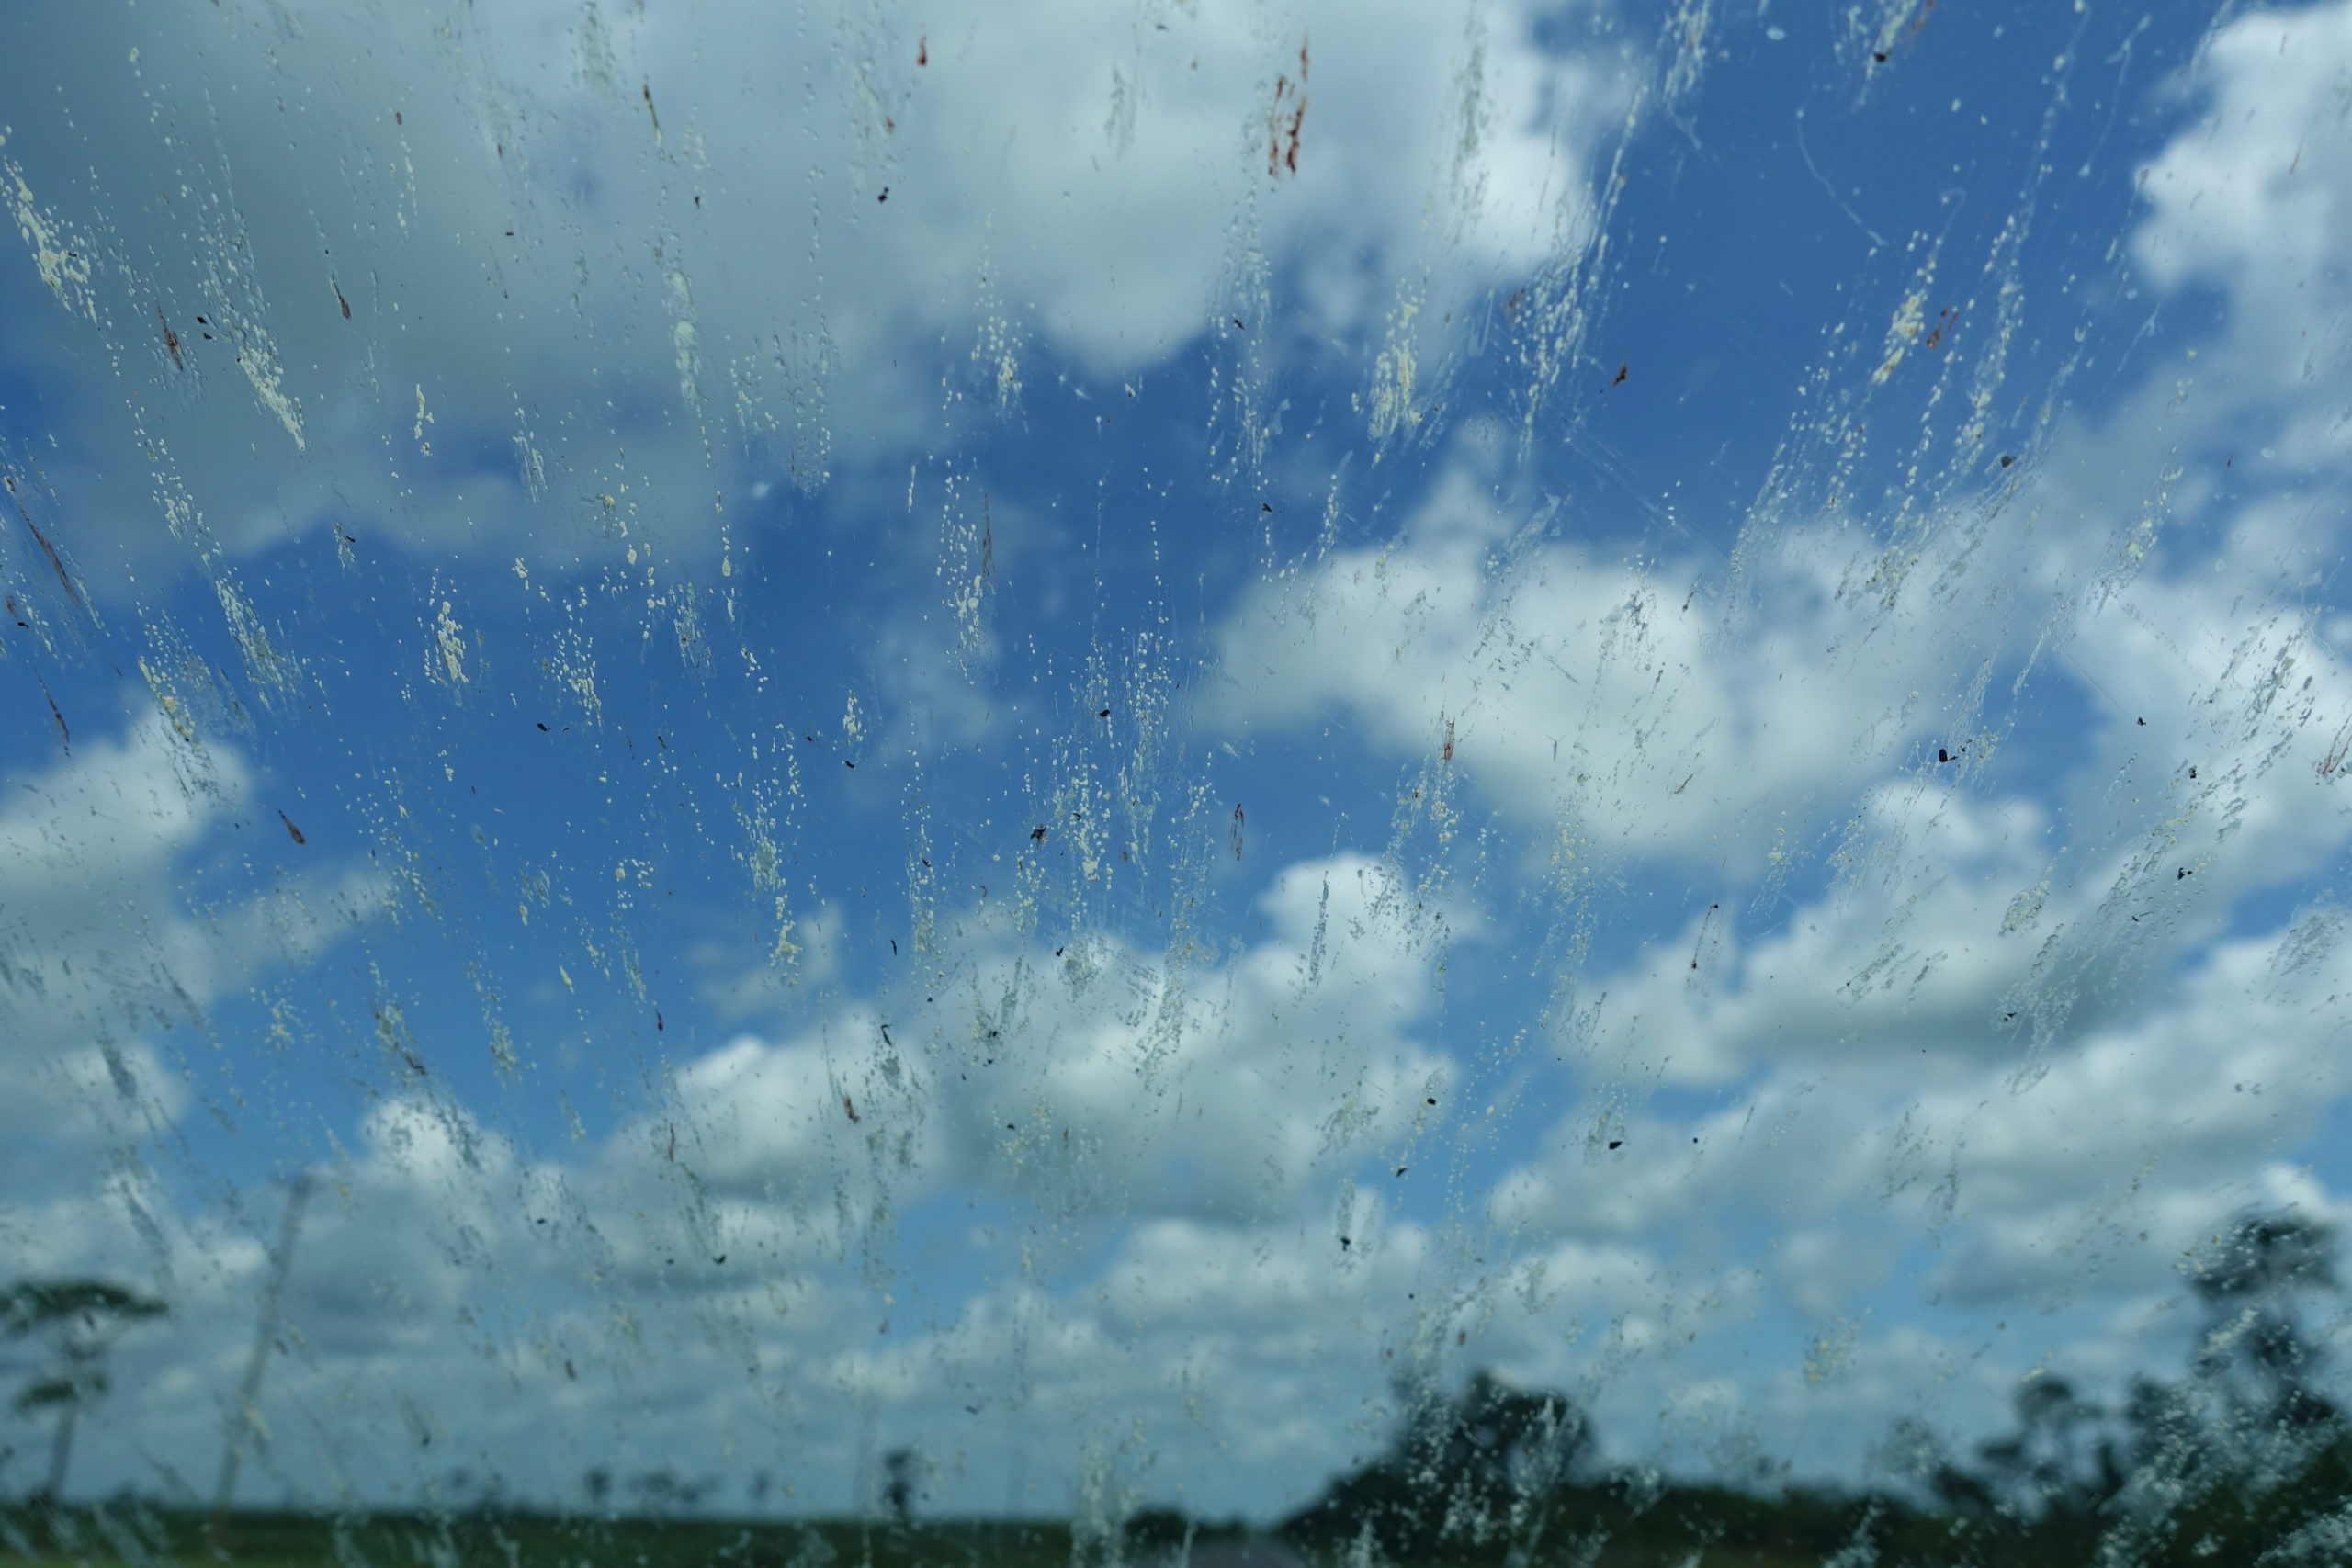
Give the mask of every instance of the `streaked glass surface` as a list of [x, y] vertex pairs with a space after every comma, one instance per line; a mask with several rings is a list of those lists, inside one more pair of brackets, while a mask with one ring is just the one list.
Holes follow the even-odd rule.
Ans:
[[2098, 4], [807, 0], [95, 0], [0, 9], [0, 1524], [31, 1560], [561, 1562], [884, 1558], [1116, 1563], [2335, 1562], [2352, 1548], [2336, 1235], [2352, 1213], [2351, 797], [2352, 4], [2138, 10]]

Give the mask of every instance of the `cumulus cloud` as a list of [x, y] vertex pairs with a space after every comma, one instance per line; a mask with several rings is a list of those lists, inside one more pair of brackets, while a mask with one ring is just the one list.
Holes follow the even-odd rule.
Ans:
[[[1787, 964], [1791, 985], [1763, 987], [1730, 1005], [1679, 1001], [1671, 969], [1635, 979], [1623, 1021], [1592, 1027], [1589, 1063], [1613, 1072], [1625, 1068], [1607, 1052], [1671, 1049], [1700, 1032], [1720, 1037], [1719, 1067], [1744, 1079], [1722, 1107], [1682, 1117], [1644, 1111], [1560, 1128], [1554, 1159], [1506, 1181], [1496, 1200], [1505, 1219], [1540, 1233], [1638, 1235], [1683, 1231], [1702, 1215], [1744, 1207], [1804, 1224], [1896, 1201], [1926, 1230], [2046, 1226], [2063, 1215], [2094, 1225], [2102, 1203], [2161, 1207], [2168, 1192], [2199, 1197], [2201, 1212], [2171, 1231], [2193, 1230], [2250, 1197], [2222, 1190], [2312, 1132], [2323, 1108], [2343, 1095], [2332, 1008], [2347, 977], [2334, 945], [2312, 953], [2314, 931], [2334, 929], [2325, 912], [2287, 931], [2216, 945], [2178, 981], [2150, 987], [2037, 1059], [1995, 1011], [2022, 960], [1955, 984], [1962, 1007], [1930, 993], [1907, 1009], [1840, 997], [1833, 975], [1809, 974], [1782, 949], [1760, 946], [1747, 964]], [[1950, 908], [1924, 912], [1921, 928], [1958, 949], [1972, 937], [1997, 953], [2003, 935], [1988, 919], [1974, 931]], [[1975, 1282], [1996, 1294], [2022, 1288], [2017, 1274], [1979, 1272]], [[2046, 1257], [2044, 1283], [2082, 1260]], [[1807, 907], [1793, 924], [1828, 923], [1828, 910]], [[1600, 1157], [1611, 1139], [1636, 1152], [1622, 1160]]]
[[1618, 861], [1659, 857], [1726, 863], [1744, 879], [1794, 855], [1820, 822], [1787, 818], [1786, 803], [1847, 801], [1925, 736], [1966, 731], [1976, 633], [1953, 630], [1939, 611], [1951, 588], [1917, 570], [1883, 599], [1871, 581], [1876, 549], [1842, 528], [1791, 528], [1758, 542], [1737, 584], [1726, 583], [1723, 561], [1699, 555], [1640, 561], [1562, 536], [1554, 515], [1517, 516], [1493, 492], [1476, 431], [1396, 541], [1333, 554], [1300, 572], [1254, 586], [1218, 631], [1219, 683], [1204, 716], [1230, 728], [1293, 727], [1333, 712], [1385, 750], [1444, 762], [1519, 822], [1556, 829], [1562, 849]]
[[[793, 1194], [815, 1209], [853, 1178], [862, 1194], [984, 1190], [1095, 1215], [1202, 1214], [1234, 1219], [1291, 1214], [1321, 1178], [1399, 1149], [1443, 1115], [1430, 1108], [1455, 1076], [1448, 1056], [1415, 1036], [1433, 1003], [1428, 941], [1388, 867], [1354, 854], [1286, 868], [1262, 897], [1270, 931], [1228, 964], [1201, 968], [1180, 953], [1159, 958], [1099, 934], [1069, 943], [1061, 955], [984, 945], [922, 1009], [850, 1009], [790, 1042], [742, 1037], [678, 1071], [673, 1100], [686, 1155], [714, 1190]], [[629, 1135], [639, 1145], [666, 1135], [667, 1111]]]
[[[74, 390], [76, 446], [51, 477], [95, 513], [74, 530], [78, 566], [105, 579], [187, 547], [209, 563], [341, 520], [358, 537], [434, 553], [523, 550], [557, 568], [641, 549], [707, 568], [752, 481], [820, 486], [833, 464], [900, 453], [962, 406], [1010, 405], [1055, 360], [1115, 380], [1216, 333], [1248, 343], [1259, 379], [1288, 352], [1270, 302], [1300, 299], [1322, 335], [1389, 333], [1389, 401], [1430, 385], [1453, 303], [1577, 254], [1594, 231], [1589, 172], [1597, 141], [1628, 100], [1619, 69], [1526, 6], [1485, 16], [1400, 4], [1374, 15], [1310, 5], [1263, 15], [1239, 6], [952, 7], [916, 17], [851, 6], [831, 19], [755, 6], [690, 10], [562, 1], [434, 21], [349, 12], [93, 13], [66, 42], [55, 19], [27, 21], [11, 54], [69, 114], [20, 120], [0, 155], [29, 262], [12, 267], [11, 298], [40, 332], [10, 340], [22, 367]], [[1247, 397], [1235, 442], [1261, 442], [1267, 413]], [[151, 526], [159, 497], [178, 546]]]
[[2340, 133], [2347, 73], [2352, 73], [2352, 8], [2340, 4], [2255, 12], [2218, 28], [2175, 92], [2196, 105], [2194, 119], [2138, 173], [2138, 191], [2150, 207], [2130, 239], [2139, 271], [2158, 288], [2173, 292], [2192, 285], [2219, 290], [2228, 303], [2227, 335], [2207, 351], [2222, 360], [2199, 378], [2227, 389], [2225, 399], [2256, 407], [2259, 442], [2299, 468], [2340, 464], [2346, 447], [2339, 393], [2346, 371], [2345, 256], [2352, 254], [2352, 162]]
[[[168, 1029], [205, 1029], [209, 1010], [272, 967], [302, 965], [354, 928], [383, 897], [376, 878], [352, 870], [322, 872], [285, 864], [291, 843], [275, 811], [258, 807], [251, 768], [233, 749], [202, 745], [153, 713], [113, 737], [85, 740], [74, 755], [23, 778], [0, 819], [0, 1062], [21, 1089], [0, 1107], [0, 1124], [13, 1129], [0, 1158], [17, 1199], [77, 1186], [97, 1150], [140, 1144], [173, 1125], [191, 1103], [183, 1074], [168, 1068], [155, 1041]], [[269, 891], [206, 886], [203, 867], [230, 837], [281, 865]]]
[[[1377, 1388], [1376, 1337], [1306, 1371], [1295, 1337], [1340, 1309], [1387, 1319], [1430, 1271], [1428, 1235], [1351, 1179], [1366, 1159], [1390, 1160], [1443, 1122], [1453, 1064], [1416, 1034], [1430, 1006], [1429, 924], [1380, 863], [1346, 856], [1288, 867], [1264, 895], [1265, 938], [1221, 963], [1155, 958], [1099, 936], [1057, 958], [977, 919], [928, 1013], [890, 997], [843, 1006], [788, 1040], [744, 1036], [674, 1067], [651, 1108], [591, 1145], [544, 1149], [485, 1120], [449, 1082], [413, 1064], [364, 1114], [345, 1154], [313, 1168], [286, 1304], [288, 1356], [266, 1404], [275, 1438], [256, 1485], [329, 1495], [404, 1476], [432, 1493], [461, 1464], [545, 1499], [568, 1496], [584, 1468], [603, 1461], [718, 1465], [723, 1448], [797, 1435], [770, 1466], [823, 1506], [849, 1500], [862, 1406], [901, 1429], [974, 1431], [976, 1463], [1012, 1435], [1037, 1449], [1039, 1502], [1057, 1507], [1082, 1458], [1051, 1432], [1100, 1427], [1106, 1402], [1170, 1432], [1169, 1473], [1189, 1443], [1216, 1477], [1272, 1507], [1343, 1455], [1338, 1432], [1280, 1457], [1248, 1437], [1301, 1376]], [[28, 1259], [174, 1280], [175, 1325], [128, 1352], [153, 1372], [107, 1419], [180, 1472], [198, 1474], [222, 1427], [217, 1394], [235, 1382], [282, 1198], [257, 1187], [235, 1221], [187, 1219], [153, 1178], [94, 1194], [86, 1158], [59, 1206], [17, 1216]], [[969, 1258], [979, 1288], [945, 1293], [899, 1261], [914, 1241]], [[518, 1457], [512, 1443], [550, 1407], [568, 1412], [566, 1440]], [[980, 1505], [999, 1506], [995, 1475], [962, 1483]], [[143, 1240], [125, 1214], [140, 1203], [162, 1215]]]

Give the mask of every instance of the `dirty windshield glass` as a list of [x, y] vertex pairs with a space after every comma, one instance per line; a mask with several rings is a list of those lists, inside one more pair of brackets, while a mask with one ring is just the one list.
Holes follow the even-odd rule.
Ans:
[[0, 1548], [20, 1562], [571, 1568], [1826, 1563], [2313, 1563], [2352, 1561], [2352, 1390], [2342, 1252], [2352, 1214], [2352, 6], [1641, 0], [90, 0], [0, 13]]

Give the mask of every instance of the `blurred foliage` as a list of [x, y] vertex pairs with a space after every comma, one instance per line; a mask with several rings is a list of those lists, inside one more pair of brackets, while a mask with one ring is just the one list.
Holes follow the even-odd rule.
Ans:
[[73, 1278], [22, 1281], [0, 1292], [0, 1340], [38, 1344], [40, 1361], [11, 1404], [17, 1414], [50, 1413], [53, 1420], [50, 1466], [37, 1498], [47, 1503], [62, 1497], [68, 1473], [77, 1423], [82, 1411], [109, 1392], [111, 1380], [104, 1362], [118, 1335], [136, 1324], [168, 1314], [165, 1303], [103, 1280]]
[[107, 1281], [85, 1279], [23, 1281], [0, 1292], [0, 1336], [19, 1339], [53, 1327], [96, 1335], [115, 1325], [163, 1315], [167, 1310], [164, 1303]]

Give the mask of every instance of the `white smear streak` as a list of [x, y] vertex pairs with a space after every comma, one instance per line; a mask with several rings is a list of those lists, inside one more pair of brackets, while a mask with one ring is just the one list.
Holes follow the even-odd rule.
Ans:
[[40, 210], [19, 166], [10, 160], [0, 165], [12, 187], [9, 197], [13, 216], [45, 285], [67, 310], [97, 323], [95, 298], [90, 288], [91, 269], [87, 245], [66, 235], [54, 218]]

